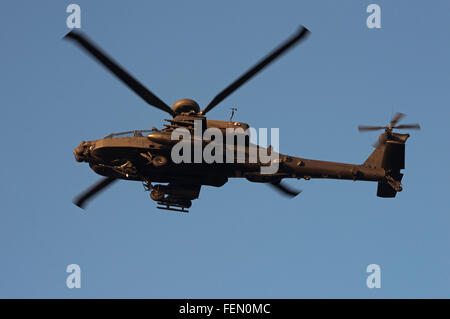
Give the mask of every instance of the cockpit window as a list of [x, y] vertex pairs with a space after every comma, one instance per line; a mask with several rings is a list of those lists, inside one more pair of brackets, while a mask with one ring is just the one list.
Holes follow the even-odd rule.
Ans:
[[136, 131], [131, 131], [116, 133], [109, 134], [109, 135], [104, 138], [114, 138], [133, 137], [140, 137], [148, 135], [150, 133], [156, 131], [154, 130], [134, 130]]

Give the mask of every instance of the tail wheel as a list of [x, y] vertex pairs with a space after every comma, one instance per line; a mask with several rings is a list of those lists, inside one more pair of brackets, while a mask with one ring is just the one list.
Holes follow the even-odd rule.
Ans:
[[153, 190], [150, 194], [150, 198], [155, 201], [160, 201], [164, 199], [164, 197], [165, 193], [157, 190]]
[[155, 167], [159, 167], [164, 166], [167, 162], [167, 158], [163, 156], [159, 155], [158, 155], [153, 158], [152, 162]]

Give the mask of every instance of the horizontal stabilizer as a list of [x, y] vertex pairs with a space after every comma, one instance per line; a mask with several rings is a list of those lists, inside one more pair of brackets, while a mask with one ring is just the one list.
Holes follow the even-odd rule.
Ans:
[[390, 186], [387, 182], [383, 181], [379, 181], [378, 183], [377, 194], [378, 197], [387, 198], [394, 198], [396, 195], [397, 191]]
[[398, 172], [392, 172], [390, 176], [386, 176], [388, 177], [382, 181], [378, 181], [377, 195], [378, 197], [387, 198], [391, 198], [395, 197], [397, 192], [402, 190], [401, 183], [401, 182], [403, 175], [397, 171]]

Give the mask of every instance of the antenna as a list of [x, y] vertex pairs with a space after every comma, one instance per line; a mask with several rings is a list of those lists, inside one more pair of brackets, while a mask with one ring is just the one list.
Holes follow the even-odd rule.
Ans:
[[230, 121], [231, 122], [235, 113], [238, 109], [234, 107], [230, 109], [232, 110], [232, 112], [230, 118], [229, 122]]

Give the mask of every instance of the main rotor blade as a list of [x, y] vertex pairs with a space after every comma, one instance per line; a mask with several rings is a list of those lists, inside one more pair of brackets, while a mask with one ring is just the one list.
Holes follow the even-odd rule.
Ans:
[[296, 190], [286, 186], [287, 185], [284, 185], [280, 182], [271, 182], [270, 185], [283, 194], [292, 198], [296, 196], [301, 193], [301, 190]]
[[358, 128], [359, 131], [373, 131], [378, 130], [385, 129], [385, 126], [373, 126], [359, 125]]
[[402, 118], [406, 116], [404, 113], [402, 113], [398, 112], [398, 114], [397, 112], [393, 118], [392, 118], [391, 122], [391, 126], [395, 126], [395, 124], [399, 122]]
[[104, 190], [112, 183], [117, 180], [116, 178], [106, 177], [105, 177], [95, 184], [93, 185], [84, 192], [75, 198], [74, 199], [73, 203], [79, 207], [83, 209], [84, 209], [85, 205], [85, 202], [89, 200], [94, 196], [98, 195], [98, 193]]
[[265, 67], [279, 57], [289, 49], [299, 42], [299, 41], [310, 33], [310, 31], [304, 27], [302, 27], [293, 36], [277, 48], [270, 54], [263, 59], [232, 83], [215, 97], [202, 112], [202, 114], [205, 114], [221, 102]]
[[91, 42], [88, 38], [78, 31], [73, 30], [63, 37], [74, 41], [84, 49], [99, 62], [116, 76], [126, 85], [149, 104], [174, 116], [175, 114], [171, 108], [150, 91], [146, 88], [122, 67], [116, 62], [109, 57], [99, 48]]
[[393, 127], [396, 129], [416, 129], [420, 130], [421, 126], [417, 123], [413, 124], [410, 124], [400, 125]]

